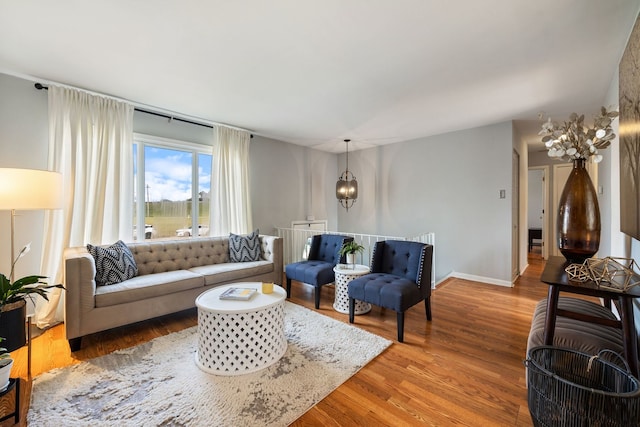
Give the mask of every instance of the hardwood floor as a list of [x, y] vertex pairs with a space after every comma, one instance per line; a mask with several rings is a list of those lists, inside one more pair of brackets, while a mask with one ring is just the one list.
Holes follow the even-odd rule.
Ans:
[[[354, 318], [356, 326], [395, 342], [389, 348], [295, 422], [293, 426], [398, 426], [407, 425], [532, 426], [526, 399], [524, 360], [528, 333], [533, 309], [537, 301], [546, 297], [547, 287], [539, 281], [544, 263], [538, 254], [529, 257], [529, 266], [513, 288], [490, 285], [453, 278], [440, 285], [432, 294], [433, 322], [426, 322], [423, 304], [412, 307], [405, 315], [405, 343], [396, 342], [396, 316], [394, 312], [374, 307], [370, 313]], [[66, 366], [155, 338], [197, 324], [196, 309], [84, 337], [82, 350], [71, 354], [64, 336], [63, 325], [58, 325], [44, 332], [33, 340], [32, 376], [54, 368]], [[27, 350], [25, 346], [13, 353], [15, 360], [12, 375], [22, 377], [21, 425], [25, 425], [31, 386], [27, 378]], [[348, 315], [333, 311], [333, 287], [324, 287], [319, 313], [347, 323]], [[313, 309], [313, 289], [309, 286], [293, 282], [291, 302]], [[0, 426], [14, 425], [9, 419]]]

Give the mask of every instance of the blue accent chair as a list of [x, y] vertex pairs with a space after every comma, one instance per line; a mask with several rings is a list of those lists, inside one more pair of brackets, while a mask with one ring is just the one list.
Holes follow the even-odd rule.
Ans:
[[431, 307], [430, 303], [433, 251], [432, 245], [408, 241], [388, 240], [375, 243], [371, 264], [371, 272], [350, 282], [348, 286], [349, 306], [349, 322], [354, 324], [354, 317], [355, 299], [396, 311], [397, 315], [397, 334], [399, 342], [403, 342], [404, 322], [404, 311], [424, 300], [427, 320], [431, 321]]
[[315, 288], [315, 308], [319, 309], [321, 290], [321, 286], [335, 282], [335, 278], [333, 269], [337, 263], [344, 263], [344, 256], [340, 256], [339, 252], [345, 242], [352, 241], [352, 237], [340, 235], [323, 234], [313, 236], [307, 260], [289, 264], [285, 268], [286, 275], [287, 297], [291, 296], [291, 280], [295, 280], [303, 283], [312, 284]]

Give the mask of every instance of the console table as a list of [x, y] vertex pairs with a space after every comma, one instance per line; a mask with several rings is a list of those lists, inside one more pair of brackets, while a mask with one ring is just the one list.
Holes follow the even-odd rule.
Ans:
[[[555, 256], [548, 259], [540, 280], [549, 285], [544, 332], [544, 345], [552, 345], [553, 341], [557, 315], [582, 321], [601, 324], [618, 328], [622, 330], [625, 358], [633, 374], [637, 377], [639, 373], [638, 358], [638, 338], [634, 322], [633, 303], [633, 298], [640, 298], [640, 287], [636, 286], [625, 292], [601, 288], [594, 281], [582, 282], [575, 282], [569, 281], [565, 269], [570, 263], [563, 257]], [[606, 301], [617, 300], [621, 319], [620, 321], [610, 320], [558, 308], [559, 292], [566, 292], [602, 298]]]
[[528, 231], [528, 251], [531, 252], [532, 248], [534, 245], [533, 240], [536, 239], [542, 239], [542, 229], [540, 228], [529, 228]]

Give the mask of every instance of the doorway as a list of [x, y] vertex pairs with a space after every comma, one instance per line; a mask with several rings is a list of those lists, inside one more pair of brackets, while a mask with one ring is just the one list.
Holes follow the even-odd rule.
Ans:
[[520, 201], [520, 188], [519, 190], [520, 179], [519, 175], [520, 171], [520, 157], [517, 151], [513, 150], [512, 155], [512, 284], [519, 275], [520, 271], [519, 265], [520, 249], [519, 245], [520, 241], [519, 235], [520, 233], [520, 209], [519, 205]]
[[548, 259], [548, 231], [549, 227], [548, 220], [548, 193], [547, 188], [549, 167], [545, 166], [533, 167], [528, 169], [528, 193], [527, 208], [528, 248], [529, 256], [539, 257], [544, 259]]

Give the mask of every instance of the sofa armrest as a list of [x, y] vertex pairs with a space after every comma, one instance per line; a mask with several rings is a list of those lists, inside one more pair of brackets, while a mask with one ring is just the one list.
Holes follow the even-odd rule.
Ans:
[[283, 239], [277, 236], [261, 235], [259, 237], [261, 245], [262, 258], [265, 260], [270, 261], [274, 263], [274, 270], [279, 281], [278, 285], [282, 285], [283, 261]]
[[96, 281], [95, 283], [96, 268], [95, 263], [93, 258], [83, 246], [64, 249], [64, 270], [65, 292], [64, 317], [67, 340], [81, 336], [81, 325], [83, 314], [95, 308]]

